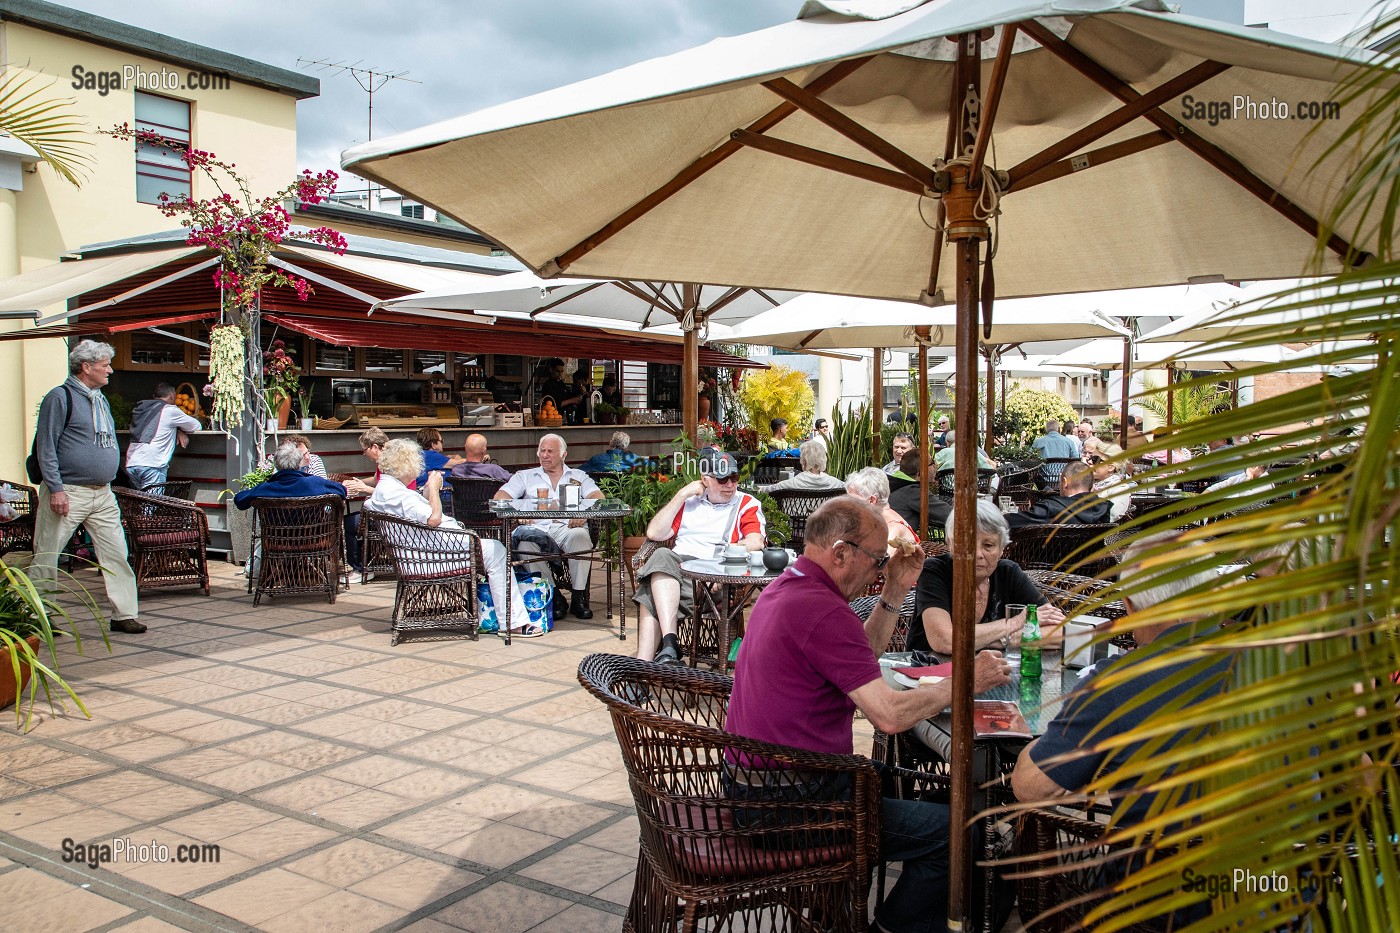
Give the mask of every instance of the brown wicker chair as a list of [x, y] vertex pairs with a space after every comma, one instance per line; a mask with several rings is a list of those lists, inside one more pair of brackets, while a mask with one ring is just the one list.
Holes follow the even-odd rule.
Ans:
[[1044, 458], [1038, 471], [1033, 475], [1038, 488], [1058, 493], [1061, 476], [1065, 468], [1072, 463], [1082, 463], [1081, 459], [1077, 457], [1063, 458]]
[[490, 510], [489, 502], [498, 490], [504, 485], [504, 481], [481, 477], [462, 477], [448, 475], [447, 479], [452, 489], [451, 505], [453, 515], [460, 524], [480, 535], [494, 538], [503, 543], [503, 520]]
[[188, 501], [193, 501], [192, 496], [193, 480], [187, 479], [168, 479], [163, 483], [153, 484], [138, 491]]
[[[478, 580], [484, 578], [480, 539], [470, 531], [429, 526], [365, 508], [362, 512], [361, 525], [374, 525], [393, 556], [398, 582], [391, 622], [391, 647], [409, 632], [458, 632], [473, 640], [477, 640], [480, 617], [477, 596]], [[505, 611], [501, 609], [503, 626]]]
[[1004, 557], [1017, 563], [1024, 569], [1059, 569], [1095, 576], [1111, 571], [1118, 561], [1111, 555], [1094, 556], [1102, 547], [1082, 548], [1090, 542], [1114, 528], [1114, 524], [1092, 524], [1068, 523], [1059, 524], [1029, 525], [1011, 529], [1011, 540]]
[[14, 481], [0, 481], [0, 485], [9, 484], [15, 491], [23, 491], [26, 495], [24, 499], [10, 503], [18, 514], [16, 518], [8, 522], [0, 522], [0, 556], [12, 551], [24, 550], [32, 552], [38, 501], [37, 489], [26, 484]]
[[355, 532], [358, 539], [362, 573], [361, 578], [362, 585], [372, 582], [385, 582], [395, 579], [397, 575], [394, 560], [390, 549], [375, 524], [364, 519], [362, 504], [362, 511]]
[[800, 490], [780, 490], [769, 493], [775, 501], [782, 512], [790, 518], [791, 533], [788, 546], [801, 553], [804, 546], [805, 526], [808, 516], [829, 499], [846, 494], [843, 486], [829, 490], [816, 491]]
[[[937, 496], [951, 503], [954, 493], [954, 479], [955, 471], [951, 469], [940, 469], [935, 474], [935, 488]], [[978, 468], [977, 473], [977, 494], [991, 494], [993, 490], [993, 481], [1000, 475], [997, 469], [986, 469]], [[998, 490], [1000, 485], [998, 480]]]
[[1003, 465], [999, 470], [1001, 478], [998, 488], [998, 495], [1009, 497], [1017, 504], [1018, 508], [1028, 508], [1032, 503], [1035, 486], [1035, 479], [1039, 472], [1042, 463], [1037, 459]]
[[258, 605], [263, 595], [287, 596], [324, 593], [332, 605], [344, 580], [343, 561], [343, 519], [346, 501], [340, 495], [327, 495], [299, 498], [254, 498], [250, 504], [254, 512], [251, 553], [260, 561], [255, 583], [250, 577], [249, 585], [254, 594], [254, 606]]
[[195, 586], [202, 588], [206, 597], [211, 593], [207, 554], [209, 535], [207, 519], [202, 508], [184, 500], [116, 487], [115, 493], [121, 514], [128, 547], [128, 558], [135, 575], [138, 589]]
[[[721, 729], [733, 680], [725, 676], [596, 653], [581, 661], [578, 677], [584, 688], [609, 708], [628, 774], [641, 831], [634, 887], [623, 930], [650, 933], [705, 928], [728, 929], [866, 931], [870, 874], [878, 859], [881, 817], [880, 780], [874, 765], [862, 757], [819, 754], [742, 738]], [[806, 787], [848, 783], [850, 794], [814, 793], [799, 803], [789, 799], [737, 800], [725, 791], [736, 781], [757, 783], [758, 771], [728, 763], [735, 755], [755, 756], [774, 764], [760, 773], [775, 798], [800, 779]]]

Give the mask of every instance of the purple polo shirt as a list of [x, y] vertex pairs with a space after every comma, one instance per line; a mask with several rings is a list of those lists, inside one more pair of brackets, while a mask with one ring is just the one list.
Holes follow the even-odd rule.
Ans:
[[852, 755], [854, 704], [847, 694], [881, 677], [878, 661], [869, 644], [862, 623], [826, 572], [815, 562], [803, 557], [762, 592], [754, 607], [736, 664], [734, 686], [728, 709], [726, 730], [749, 738], [825, 753]]

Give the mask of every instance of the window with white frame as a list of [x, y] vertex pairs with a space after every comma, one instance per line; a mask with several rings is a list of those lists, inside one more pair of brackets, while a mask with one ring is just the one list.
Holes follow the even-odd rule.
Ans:
[[137, 91], [135, 95], [135, 120], [137, 129], [162, 136], [172, 148], [138, 141], [136, 155], [136, 191], [138, 203], [159, 204], [159, 195], [164, 193], [172, 197], [192, 195], [191, 171], [178, 150], [187, 150], [191, 144], [191, 115], [189, 102]]

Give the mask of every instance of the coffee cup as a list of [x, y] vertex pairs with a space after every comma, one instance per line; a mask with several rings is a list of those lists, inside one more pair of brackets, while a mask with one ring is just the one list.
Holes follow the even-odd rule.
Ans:
[[763, 566], [763, 555], [762, 551], [752, 551], [747, 554], [748, 563], [752, 566], [757, 567]]
[[723, 554], [726, 559], [734, 560], [747, 559], [748, 552], [747, 548], [740, 544], [728, 544], [724, 546]]

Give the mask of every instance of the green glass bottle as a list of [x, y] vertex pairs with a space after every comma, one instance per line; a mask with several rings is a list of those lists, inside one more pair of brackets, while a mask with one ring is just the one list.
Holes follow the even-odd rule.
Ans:
[[1039, 679], [1042, 673], [1041, 642], [1041, 634], [1035, 605], [1029, 605], [1027, 610], [1021, 638], [1020, 672], [1022, 679]]

